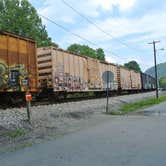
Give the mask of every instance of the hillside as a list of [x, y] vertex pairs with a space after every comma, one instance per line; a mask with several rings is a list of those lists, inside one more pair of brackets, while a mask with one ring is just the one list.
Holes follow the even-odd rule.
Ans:
[[[166, 61], [165, 63], [161, 63], [157, 65], [158, 75], [159, 78], [165, 76], [166, 78]], [[154, 70], [155, 72], [154, 67], [150, 67], [152, 68], [147, 69], [145, 72], [153, 76], [155, 76], [155, 74]]]

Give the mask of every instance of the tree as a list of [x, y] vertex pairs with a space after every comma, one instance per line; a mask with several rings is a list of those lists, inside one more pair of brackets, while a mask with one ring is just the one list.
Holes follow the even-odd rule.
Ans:
[[77, 53], [81, 55], [85, 55], [93, 58], [97, 58], [96, 57], [94, 50], [88, 46], [85, 45], [74, 44], [70, 45], [67, 49], [69, 51], [74, 52], [72, 53]]
[[159, 80], [159, 84], [160, 88], [166, 88], [166, 77], [161, 77]]
[[97, 57], [97, 59], [104, 60], [105, 60], [105, 56], [104, 52], [102, 48], [98, 48], [96, 51]]
[[67, 49], [67, 50], [72, 52], [75, 53], [82, 55], [85, 55], [90, 57], [93, 58], [101, 60], [105, 60], [105, 56], [104, 52], [102, 48], [99, 48], [95, 50], [95, 49], [89, 47], [89, 46], [77, 44], [74, 44], [70, 45]]
[[43, 24], [42, 26], [42, 21], [40, 17], [38, 15], [36, 9], [27, 1], [29, 0], [0, 0], [0, 30], [8, 31], [14, 33], [27, 37], [35, 39], [37, 41], [37, 45], [40, 46], [48, 46], [53, 45], [58, 46], [58, 45], [52, 42], [51, 38], [49, 38], [47, 33], [46, 28]]
[[102, 48], [98, 48], [96, 51], [95, 49], [88, 47], [90, 46], [77, 44], [73, 44], [71, 45], [66, 49], [69, 51], [74, 52], [72, 53], [77, 53], [81, 55], [84, 55], [94, 58], [101, 60], [105, 60], [105, 56], [104, 52]]
[[130, 62], [124, 64], [124, 68], [125, 67], [129, 69], [131, 69], [137, 71], [141, 71], [141, 69], [139, 65], [136, 61], [132, 60], [134, 61], [130, 61]]

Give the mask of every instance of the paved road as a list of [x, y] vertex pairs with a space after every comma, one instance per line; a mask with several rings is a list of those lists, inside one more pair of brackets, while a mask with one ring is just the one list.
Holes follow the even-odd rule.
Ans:
[[[16, 152], [4, 155], [0, 157], [0, 165], [5, 166], [155, 166], [159, 165], [162, 166], [166, 166], [166, 116], [150, 116], [130, 115], [132, 116], [110, 117], [109, 121], [107, 115], [106, 121], [101, 124], [92, 127], [88, 129], [85, 129], [75, 133], [64, 136], [48, 143], [36, 145]], [[161, 103], [163, 104], [157, 106], [149, 108], [149, 111], [156, 110], [158, 113], [158, 110], [163, 111], [166, 107], [166, 103]]]
[[144, 111], [144, 115], [148, 115], [161, 116], [166, 116], [166, 102], [165, 102], [161, 103], [161, 104], [150, 107], [143, 110]]

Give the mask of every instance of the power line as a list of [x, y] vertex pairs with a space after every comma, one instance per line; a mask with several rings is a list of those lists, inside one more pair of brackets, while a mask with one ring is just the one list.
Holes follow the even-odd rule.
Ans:
[[46, 20], [53, 23], [54, 24], [65, 31], [70, 33], [75, 36], [85, 41], [90, 43], [95, 46], [98, 44], [96, 44], [81, 36], [75, 33], [74, 33], [68, 29], [61, 25], [52, 20], [51, 19], [40, 14], [38, 14]]
[[[129, 48], [129, 49], [136, 50], [138, 50], [129, 46], [125, 43], [120, 40], [115, 38], [115, 36], [114, 36], [101, 28], [99, 25], [92, 21], [93, 20], [86, 17], [86, 16], [81, 13], [67, 2], [66, 0], [61, 0], [64, 4], [70, 8], [76, 13], [83, 18], [88, 22], [93, 25], [99, 30], [105, 34], [106, 35], [110, 37], [114, 40], [119, 42], [121, 44]], [[142, 50], [141, 51], [142, 53]]]
[[[83, 37], [75, 33], [74, 33], [67, 28], [63, 26], [49, 18], [40, 14], [38, 14], [46, 20], [54, 24], [65, 31], [73, 35], [74, 36], [75, 36], [80, 39], [85, 41], [97, 47], [101, 47], [101, 46]], [[104, 51], [109, 53], [109, 55], [110, 53], [112, 57], [113, 56], [117, 58], [118, 57], [125, 60], [128, 60], [128, 58], [121, 57], [115, 53], [107, 49], [104, 49]]]
[[156, 82], [155, 81], [156, 87], [156, 98], [158, 98], [158, 77], [157, 70], [156, 57], [156, 43], [160, 43], [160, 41], [154, 41], [150, 43], [147, 44], [152, 44], [153, 45], [154, 57], [155, 71], [155, 80]]

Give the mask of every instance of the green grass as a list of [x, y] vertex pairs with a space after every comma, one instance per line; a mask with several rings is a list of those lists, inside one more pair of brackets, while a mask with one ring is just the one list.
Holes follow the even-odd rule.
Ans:
[[30, 147], [34, 144], [30, 142], [28, 143], [20, 144], [16, 145], [13, 147], [6, 148], [4, 151], [0, 151], [0, 156], [6, 154], [10, 152], [15, 152], [15, 151], [29, 147]]
[[6, 136], [12, 139], [16, 139], [17, 138], [25, 135], [26, 133], [26, 131], [25, 130], [20, 128], [21, 129], [11, 130], [13, 131], [8, 131], [6, 134]]
[[26, 144], [22, 144], [9, 149], [7, 150], [10, 152], [14, 152], [18, 150], [23, 149], [27, 147], [29, 147], [33, 145], [33, 143], [24, 143]]
[[158, 99], [153, 98], [144, 100], [141, 101], [128, 104], [125, 104], [121, 107], [119, 115], [120, 114], [124, 114], [135, 111], [142, 108], [156, 104], [158, 104], [162, 102], [166, 101], [166, 96], [162, 96], [164, 97], [161, 97]]

